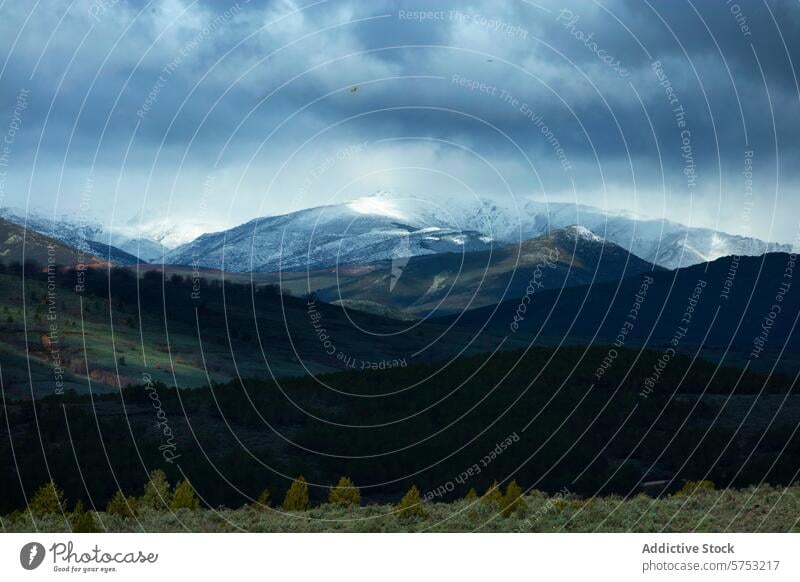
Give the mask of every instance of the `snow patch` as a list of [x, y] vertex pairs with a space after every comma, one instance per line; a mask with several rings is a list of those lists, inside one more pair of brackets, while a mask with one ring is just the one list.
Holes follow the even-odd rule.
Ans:
[[592, 242], [604, 242], [604, 239], [585, 227], [578, 225], [573, 225], [563, 228], [562, 230], [569, 238], [580, 241], [580, 240]]

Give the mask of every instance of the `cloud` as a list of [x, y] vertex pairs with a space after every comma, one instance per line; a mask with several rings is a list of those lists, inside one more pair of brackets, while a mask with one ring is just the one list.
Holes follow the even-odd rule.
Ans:
[[[196, 198], [209, 174], [217, 177], [208, 213], [222, 226], [383, 188], [428, 198], [462, 191], [460, 181], [483, 196], [529, 195], [580, 202], [661, 211], [668, 217], [741, 233], [745, 152], [754, 151], [753, 235], [778, 240], [793, 240], [797, 229], [798, 133], [789, 120], [798, 118], [799, 11], [789, 2], [712, 4], [668, 1], [558, 2], [443, 2], [433, 10], [415, 1], [168, 1], [80, 0], [54, 9], [7, 2], [0, 20], [0, 45], [8, 56], [0, 85], [3, 118], [10, 120], [19, 89], [30, 89], [30, 102], [8, 158], [2, 203], [23, 206], [28, 203], [49, 210], [75, 209], [87, 177], [91, 175], [99, 192], [94, 207], [99, 219], [125, 222], [142, 211], [178, 222], [195, 221]], [[310, 186], [309, 178], [324, 160], [365, 142], [369, 146], [333, 165]]]

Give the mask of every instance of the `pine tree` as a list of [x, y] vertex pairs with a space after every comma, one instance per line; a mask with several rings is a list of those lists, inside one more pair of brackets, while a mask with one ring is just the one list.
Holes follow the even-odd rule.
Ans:
[[136, 514], [136, 510], [138, 503], [134, 497], [128, 497], [126, 498], [122, 492], [118, 490], [110, 500], [106, 509], [106, 513], [110, 515], [116, 515], [125, 518], [134, 518]]
[[148, 483], [145, 486], [144, 493], [141, 499], [141, 506], [148, 509], [161, 510], [168, 508], [171, 502], [170, 486], [165, 473], [160, 469], [151, 471]]
[[176, 485], [171, 502], [171, 509], [175, 510], [182, 509], [187, 509], [194, 510], [199, 508], [199, 500], [188, 480], [184, 480]]
[[499, 505], [501, 504], [503, 496], [499, 486], [496, 479], [490, 486], [481, 498], [481, 501], [488, 504]]
[[500, 502], [501, 510], [503, 517], [510, 517], [514, 512], [523, 513], [527, 508], [527, 504], [523, 496], [523, 492], [514, 479], [508, 485], [505, 494]]
[[411, 489], [407, 492], [396, 507], [398, 518], [405, 519], [423, 518], [427, 515], [422, 505], [420, 493], [416, 485], [412, 485]]
[[63, 513], [66, 509], [66, 500], [62, 490], [57, 487], [53, 480], [41, 486], [37, 491], [33, 497], [30, 504], [30, 511], [36, 516], [41, 516], [51, 514]]
[[82, 501], [78, 500], [73, 511], [71, 518], [71, 524], [73, 533], [96, 533], [99, 531], [96, 524], [92, 513], [85, 511]]
[[355, 485], [353, 481], [347, 477], [342, 476], [337, 485], [330, 490], [329, 497], [329, 503], [347, 506], [360, 506], [361, 496], [360, 491]]
[[478, 496], [474, 486], [472, 489], [471, 487], [465, 497], [465, 500], [471, 503], [477, 500]]
[[307, 509], [309, 504], [309, 497], [308, 486], [304, 477], [301, 475], [294, 481], [287, 492], [283, 505], [284, 510], [289, 511], [303, 511]]

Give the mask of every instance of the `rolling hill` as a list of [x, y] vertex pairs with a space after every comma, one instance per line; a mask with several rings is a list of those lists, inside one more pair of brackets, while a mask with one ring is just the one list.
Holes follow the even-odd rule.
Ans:
[[54, 239], [0, 218], [0, 260], [3, 264], [20, 263], [27, 261], [33, 261], [43, 267], [50, 263], [62, 266], [74, 266], [80, 264], [84, 264], [92, 267], [101, 266], [105, 263], [91, 252], [81, 253], [78, 249]]
[[523, 296], [529, 286], [541, 290], [619, 280], [626, 277], [661, 269], [634, 256], [615, 244], [607, 242], [583, 227], [570, 226], [516, 245], [463, 253], [444, 253], [411, 257], [406, 260], [383, 261], [366, 265], [348, 265], [332, 269], [295, 273], [282, 273], [267, 279], [295, 292], [314, 291], [320, 299], [353, 308], [405, 318], [454, 313]]
[[65, 390], [107, 392], [140, 381], [145, 373], [166, 384], [187, 388], [244, 377], [280, 377], [323, 373], [347, 369], [381, 369], [443, 359], [454, 355], [494, 349], [503, 339], [491, 333], [476, 335], [463, 327], [446, 333], [442, 326], [429, 324], [414, 325], [360, 312], [345, 311], [342, 307], [281, 294], [273, 286], [255, 286], [216, 279], [195, 279], [169, 272], [147, 271], [140, 277], [130, 268], [90, 269], [83, 272], [60, 268], [55, 270], [52, 283], [42, 270], [26, 271], [23, 284], [22, 272], [0, 273], [0, 361], [6, 394], [17, 397], [37, 397]]
[[617, 282], [534, 293], [523, 310], [518, 299], [437, 319], [445, 323], [454, 323], [471, 328], [483, 325], [498, 332], [530, 334], [541, 342], [565, 342], [575, 344], [615, 344], [670, 349], [692, 353], [696, 350], [704, 357], [763, 368], [775, 365], [785, 368], [796, 367], [800, 350], [800, 334], [795, 327], [800, 313], [800, 287], [791, 284], [796, 255], [783, 253], [770, 253], [760, 257], [726, 257], [712, 262], [670, 271], [653, 272]]

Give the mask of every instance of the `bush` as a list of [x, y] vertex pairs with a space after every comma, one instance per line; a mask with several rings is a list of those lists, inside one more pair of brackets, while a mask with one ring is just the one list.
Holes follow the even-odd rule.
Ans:
[[66, 500], [64, 496], [63, 491], [59, 489], [52, 480], [39, 488], [33, 497], [30, 503], [30, 510], [33, 515], [40, 516], [51, 514], [63, 514], [66, 509]]
[[283, 504], [284, 511], [304, 511], [308, 508], [309, 500], [308, 486], [304, 477], [301, 475], [292, 484], [286, 494]]
[[563, 498], [559, 498], [552, 501], [552, 506], [558, 513], [570, 506], [570, 501]]
[[170, 506], [172, 510], [185, 509], [195, 510], [199, 508], [199, 500], [188, 480], [183, 480], [175, 487]]
[[508, 485], [505, 493], [501, 500], [500, 505], [503, 517], [508, 517], [515, 513], [523, 513], [527, 508], [527, 504], [524, 499], [522, 490], [514, 479]]
[[329, 499], [329, 503], [345, 506], [360, 506], [360, 491], [351, 479], [342, 476], [337, 485], [330, 490]]
[[126, 498], [122, 492], [118, 490], [110, 500], [106, 508], [106, 513], [110, 515], [116, 515], [126, 519], [135, 517], [138, 503], [135, 497], [128, 497]]
[[78, 500], [71, 517], [72, 533], [97, 533], [99, 530], [96, 524], [92, 513], [85, 511], [81, 500]]
[[496, 480], [489, 486], [489, 487], [482, 497], [481, 496], [481, 501], [485, 503], [500, 506], [503, 500], [503, 496], [499, 485]]
[[143, 495], [141, 499], [141, 506], [148, 509], [162, 510], [170, 506], [171, 500], [170, 489], [170, 485], [163, 470], [157, 469], [150, 473], [149, 481], [145, 486]]
[[699, 480], [697, 481], [687, 481], [680, 490], [675, 493], [675, 496], [681, 497], [684, 496], [689, 496], [698, 493], [706, 492], [715, 490], [715, 484], [709, 480]]
[[426, 513], [423, 508], [419, 490], [416, 485], [412, 485], [411, 489], [407, 492], [396, 507], [398, 517], [402, 519], [407, 519], [422, 518], [426, 517]]
[[265, 488], [261, 493], [253, 507], [258, 510], [264, 510], [270, 507], [271, 502], [269, 489]]

